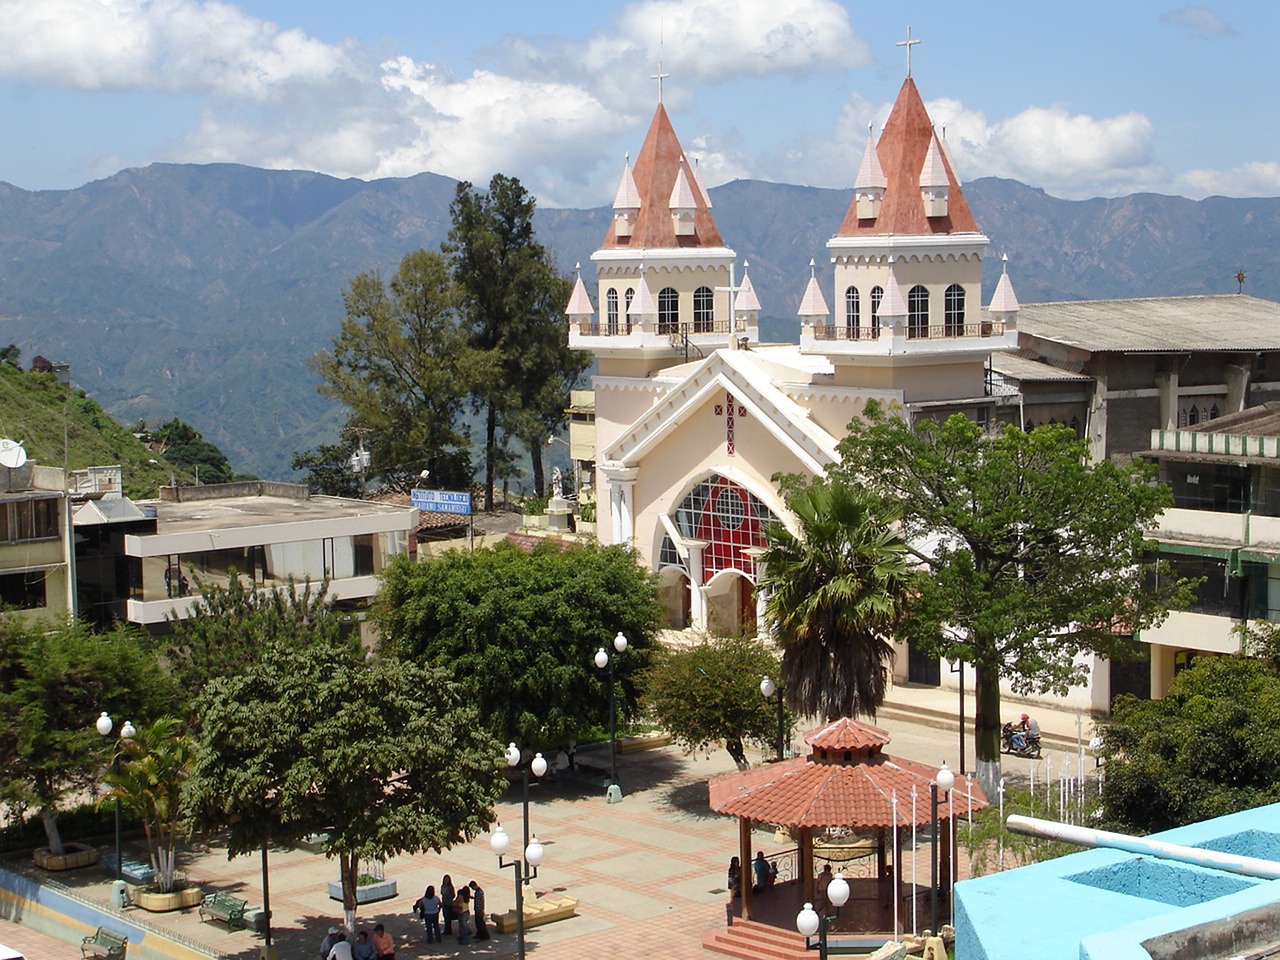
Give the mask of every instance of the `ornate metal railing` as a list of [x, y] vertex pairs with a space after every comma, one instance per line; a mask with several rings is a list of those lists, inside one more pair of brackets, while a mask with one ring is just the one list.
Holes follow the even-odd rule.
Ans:
[[1004, 334], [1004, 322], [992, 321], [984, 321], [976, 323], [920, 326], [907, 325], [907, 339], [952, 339], [966, 337], [988, 337]]
[[861, 325], [856, 326], [822, 325], [814, 327], [814, 338], [820, 340], [845, 341], [878, 340], [882, 334], [879, 325]]

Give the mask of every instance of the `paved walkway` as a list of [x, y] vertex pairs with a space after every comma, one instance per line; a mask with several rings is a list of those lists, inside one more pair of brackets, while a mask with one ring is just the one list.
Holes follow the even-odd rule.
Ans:
[[35, 931], [23, 925], [0, 919], [0, 956], [8, 956], [4, 949], [17, 951], [26, 960], [71, 960], [82, 957], [79, 946], [57, 940]]
[[[526, 891], [542, 895], [565, 893], [580, 899], [579, 916], [528, 931], [528, 954], [541, 960], [577, 960], [585, 956], [620, 957], [658, 955], [675, 960], [705, 960], [702, 933], [726, 922], [725, 868], [737, 845], [737, 822], [709, 812], [705, 779], [734, 768], [725, 750], [687, 757], [674, 747], [619, 757], [624, 801], [607, 805], [599, 787], [562, 777], [531, 787], [531, 826], [547, 848], [540, 874]], [[397, 958], [470, 956], [503, 957], [516, 954], [514, 933], [462, 948], [452, 940], [428, 951], [421, 925], [409, 910], [427, 883], [437, 884], [446, 872], [459, 884], [475, 879], [487, 892], [489, 912], [502, 912], [514, 905], [513, 871], [499, 869], [485, 837], [444, 853], [395, 858], [386, 864], [386, 875], [398, 880], [398, 897], [360, 909], [357, 925], [367, 927], [382, 921], [397, 940]], [[299, 850], [273, 850], [269, 856], [274, 937], [282, 960], [313, 960], [326, 927], [341, 920], [341, 904], [328, 898], [325, 884], [337, 871], [323, 856]], [[223, 848], [198, 848], [181, 864], [190, 879], [209, 889], [221, 889], [246, 898], [255, 907], [262, 903], [260, 857], [227, 860]], [[891, 731], [908, 723], [936, 725], [938, 745], [957, 742], [942, 730], [955, 731], [954, 692], [902, 686], [894, 689], [878, 720]], [[156, 924], [209, 946], [224, 956], [256, 960], [263, 938], [248, 931], [228, 931], [222, 924], [200, 922], [195, 909], [156, 917]], [[90, 868], [58, 877], [83, 895], [107, 903], [110, 879], [102, 868]], [[1047, 735], [1074, 740], [1075, 713], [1037, 708], [1035, 713]], [[499, 804], [499, 816], [517, 848], [522, 838], [518, 786]], [[75, 945], [33, 945], [28, 956], [58, 960], [79, 954]], [[579, 751], [578, 760], [602, 768], [608, 767], [608, 749], [599, 745]], [[783, 849], [770, 831], [758, 830], [753, 845], [768, 852]], [[126, 855], [141, 859], [145, 853], [138, 843], [127, 845]], [[9, 932], [30, 932], [0, 925], [0, 944]], [[934, 745], [919, 759], [936, 763]]]

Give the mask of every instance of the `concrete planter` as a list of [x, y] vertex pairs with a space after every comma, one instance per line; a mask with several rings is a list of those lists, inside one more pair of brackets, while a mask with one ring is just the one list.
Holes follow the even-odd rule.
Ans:
[[596, 535], [596, 521], [584, 521], [580, 519], [576, 523], [576, 531], [580, 534], [594, 536]]
[[45, 870], [54, 871], [61, 871], [80, 868], [94, 864], [98, 861], [98, 854], [97, 850], [86, 845], [77, 843], [66, 843], [64, 855], [53, 855], [48, 847], [38, 848], [33, 851], [33, 858], [36, 864]]
[[526, 528], [533, 529], [548, 529], [548, 518], [546, 514], [533, 515], [529, 514], [523, 514], [523, 524]]
[[[356, 887], [356, 897], [358, 905], [381, 901], [395, 897], [398, 893], [396, 880], [388, 878], [377, 882]], [[330, 898], [339, 902], [343, 900], [341, 880], [329, 880], [328, 885], [328, 891]]]
[[198, 906], [204, 897], [201, 887], [193, 886], [165, 893], [145, 890], [137, 890], [129, 893], [133, 904], [142, 909], [152, 913], [169, 912]]

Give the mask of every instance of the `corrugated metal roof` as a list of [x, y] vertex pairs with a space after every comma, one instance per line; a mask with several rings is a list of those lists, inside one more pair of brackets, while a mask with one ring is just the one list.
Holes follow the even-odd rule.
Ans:
[[1103, 300], [1022, 304], [1018, 321], [1019, 332], [1092, 352], [1246, 351], [1280, 350], [1280, 303], [1238, 294], [1226, 295]]
[[1011, 354], [992, 353], [991, 358], [991, 366], [994, 371], [1004, 376], [1021, 381], [1088, 381], [1092, 379], [1086, 375], [1069, 371], [1035, 360]]

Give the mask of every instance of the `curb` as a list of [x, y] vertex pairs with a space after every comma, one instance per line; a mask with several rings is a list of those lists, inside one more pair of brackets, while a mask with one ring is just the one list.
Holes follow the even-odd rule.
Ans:
[[[877, 718], [886, 718], [915, 723], [933, 728], [955, 731], [957, 724], [957, 714], [943, 712], [936, 709], [886, 701], [877, 712]], [[1076, 739], [1047, 731], [1042, 728], [1041, 736], [1042, 744], [1061, 750], [1075, 751], [1077, 747]]]

